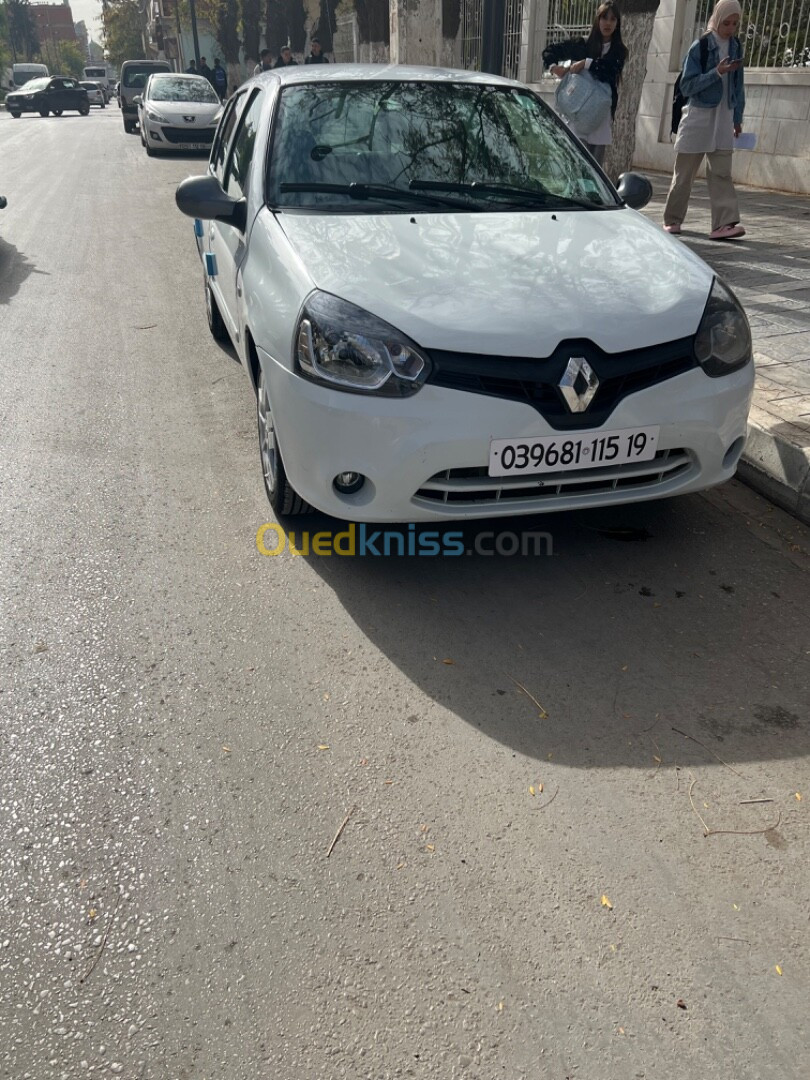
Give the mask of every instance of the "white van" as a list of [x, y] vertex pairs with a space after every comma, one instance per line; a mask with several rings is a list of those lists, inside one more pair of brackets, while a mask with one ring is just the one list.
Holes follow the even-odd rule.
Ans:
[[125, 61], [120, 69], [119, 99], [125, 132], [133, 133], [138, 123], [138, 109], [132, 98], [142, 94], [146, 81], [151, 74], [158, 71], [163, 72], [171, 71], [170, 65], [167, 61], [147, 60]]
[[49, 70], [47, 66], [43, 64], [29, 63], [12, 64], [12, 83], [14, 89], [18, 89], [34, 78], [49, 77]]

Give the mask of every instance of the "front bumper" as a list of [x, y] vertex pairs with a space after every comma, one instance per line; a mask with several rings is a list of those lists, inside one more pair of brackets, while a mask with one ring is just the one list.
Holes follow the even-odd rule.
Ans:
[[176, 150], [181, 152], [191, 150], [210, 151], [217, 125], [209, 126], [202, 126], [190, 125], [181, 128], [175, 125], [151, 120], [145, 117], [141, 124], [147, 144], [162, 151]]
[[[324, 513], [360, 522], [416, 522], [516, 516], [642, 501], [702, 490], [728, 480], [734, 473], [744, 445], [753, 383], [753, 364], [721, 379], [710, 379], [697, 368], [625, 398], [594, 432], [607, 433], [618, 429], [661, 426], [655, 462], [508, 478], [492, 478], [487, 475], [490, 439], [559, 435], [531, 405], [427, 384], [411, 398], [390, 399], [332, 391], [302, 379], [259, 350], [259, 356], [268, 384], [280, 448], [289, 480], [303, 498]], [[337, 493], [332, 482], [337, 472], [361, 472], [368, 480], [356, 494]]]

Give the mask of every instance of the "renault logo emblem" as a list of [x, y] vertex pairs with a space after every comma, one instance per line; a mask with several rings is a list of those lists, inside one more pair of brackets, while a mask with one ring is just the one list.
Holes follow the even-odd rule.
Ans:
[[566, 369], [558, 385], [569, 409], [573, 413], [580, 413], [585, 411], [592, 401], [599, 386], [599, 381], [595, 373], [584, 357], [571, 357], [568, 362]]

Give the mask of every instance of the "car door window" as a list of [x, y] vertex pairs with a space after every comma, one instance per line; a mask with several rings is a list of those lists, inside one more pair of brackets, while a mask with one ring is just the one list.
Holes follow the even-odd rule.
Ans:
[[247, 95], [244, 93], [235, 97], [226, 108], [226, 111], [220, 124], [211, 158], [211, 167], [218, 180], [223, 184], [224, 178], [224, 168], [232, 135], [245, 100]]
[[228, 195], [238, 199], [244, 196], [248, 172], [253, 155], [263, 101], [263, 92], [257, 91], [245, 110], [234, 140], [233, 148], [228, 159], [223, 187]]

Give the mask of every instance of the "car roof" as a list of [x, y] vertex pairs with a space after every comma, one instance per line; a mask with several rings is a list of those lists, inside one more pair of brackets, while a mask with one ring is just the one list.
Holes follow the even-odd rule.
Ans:
[[347, 64], [331, 64], [327, 65], [303, 65], [269, 70], [251, 78], [248, 82], [263, 84], [277, 80], [284, 85], [323, 82], [424, 82], [510, 86], [523, 86], [519, 82], [498, 76], [480, 72], [415, 65]]
[[157, 71], [152, 74], [151, 78], [158, 80], [165, 77], [169, 77], [173, 79], [179, 79], [183, 80], [204, 82], [210, 85], [209, 80], [199, 74], [162, 71]]

